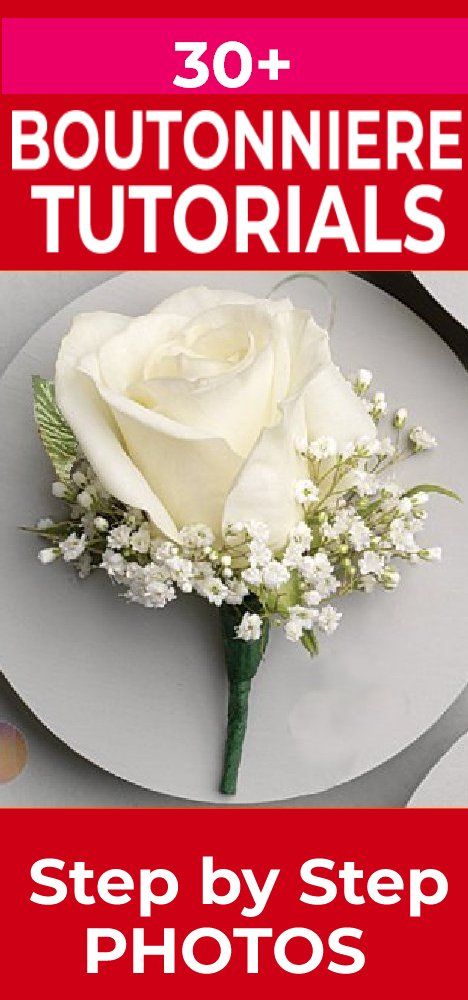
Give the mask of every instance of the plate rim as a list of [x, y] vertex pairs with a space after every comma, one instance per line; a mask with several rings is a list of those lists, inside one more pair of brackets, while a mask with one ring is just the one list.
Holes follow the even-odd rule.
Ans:
[[[38, 710], [28, 701], [0, 664], [0, 671], [21, 702], [50, 734], [88, 763], [102, 771], [127, 783], [154, 793], [171, 797], [186, 803], [203, 803], [209, 806], [232, 807], [241, 808], [256, 804], [266, 806], [270, 803], [285, 802], [300, 798], [304, 795], [317, 795], [336, 788], [342, 787], [375, 770], [409, 748], [434, 725], [436, 724], [465, 687], [468, 679], [463, 681], [452, 701], [442, 709], [427, 727], [419, 730], [413, 738], [393, 753], [378, 759], [375, 763], [342, 781], [312, 792], [295, 792], [275, 798], [243, 798], [239, 801], [227, 797], [209, 798], [185, 795], [166, 788], [154, 788], [126, 775], [123, 768], [116, 770], [113, 765], [93, 759], [85, 749], [75, 740], [71, 741], [61, 733], [60, 727], [53, 729]], [[160, 275], [161, 271], [153, 272], [133, 270], [117, 273], [75, 297], [59, 309], [54, 311], [28, 338], [7, 364], [0, 376], [0, 384], [10, 372], [22, 351], [26, 350], [31, 340], [53, 321], [68, 317], [75, 304], [92, 293], [111, 286], [124, 278], [130, 278], [134, 275], [147, 275], [153, 273]], [[457, 360], [467, 379], [468, 371], [457, 353], [434, 326], [423, 318], [424, 322]], [[375, 290], [398, 302], [400, 306], [414, 313], [409, 306], [390, 291], [373, 282], [369, 282]], [[357, 272], [342, 271], [316, 273], [321, 274], [344, 274], [368, 281]], [[218, 275], [226, 273], [242, 276], [243, 271], [233, 272], [216, 271], [211, 273]], [[271, 276], [291, 273], [279, 270], [267, 272]], [[208, 272], [183, 271], [175, 273], [190, 274], [199, 273], [201, 277]], [[264, 275], [264, 271], [248, 271], [249, 274], [258, 273]]]

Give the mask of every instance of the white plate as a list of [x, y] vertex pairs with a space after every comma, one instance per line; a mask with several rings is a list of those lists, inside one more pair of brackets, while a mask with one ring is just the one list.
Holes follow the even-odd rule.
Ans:
[[428, 272], [414, 272], [416, 278], [426, 289], [438, 303], [460, 323], [468, 328], [468, 271], [452, 271]]
[[408, 802], [408, 807], [445, 808], [455, 807], [462, 808], [468, 808], [468, 734], [458, 740], [432, 769]]
[[[44, 724], [80, 754], [115, 774], [148, 788], [192, 799], [219, 802], [217, 789], [224, 736], [226, 687], [215, 611], [193, 597], [176, 601], [161, 613], [127, 605], [100, 575], [83, 583], [63, 564], [41, 567], [36, 558], [38, 540], [15, 529], [50, 511], [51, 472], [33, 427], [30, 374], [51, 375], [58, 345], [74, 312], [101, 308], [138, 314], [175, 289], [203, 281], [213, 286], [236, 287], [266, 295], [276, 277], [268, 273], [196, 274], [139, 273], [120, 276], [83, 295], [41, 328], [18, 355], [0, 382], [0, 459], [3, 472], [0, 512], [3, 594], [0, 612], [0, 655], [7, 679]], [[445, 560], [439, 565], [409, 568], [399, 592], [347, 599], [344, 620], [335, 636], [323, 642], [320, 657], [314, 661], [276, 632], [271, 639], [266, 663], [255, 681], [237, 803], [269, 801], [324, 790], [371, 769], [402, 749], [432, 724], [456, 696], [468, 678], [466, 594], [468, 547], [465, 506], [434, 498], [429, 540], [445, 547]], [[339, 306], [333, 338], [335, 353], [346, 372], [365, 365], [378, 373], [376, 387], [386, 387], [394, 404], [407, 404], [416, 420], [436, 432], [441, 449], [412, 462], [412, 478], [448, 484], [468, 497], [466, 430], [468, 423], [468, 379], [465, 371], [442, 341], [407, 309], [358, 278], [345, 274], [328, 276]]]

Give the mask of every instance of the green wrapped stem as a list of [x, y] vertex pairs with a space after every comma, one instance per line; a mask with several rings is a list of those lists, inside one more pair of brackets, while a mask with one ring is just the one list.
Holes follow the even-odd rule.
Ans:
[[232, 796], [236, 792], [239, 768], [247, 725], [249, 697], [252, 683], [264, 654], [268, 640], [269, 624], [263, 617], [262, 634], [259, 640], [247, 642], [237, 638], [236, 630], [245, 612], [263, 615], [263, 608], [255, 597], [247, 597], [240, 606], [223, 605], [220, 611], [225, 660], [229, 685], [228, 715], [223, 770], [220, 786], [220, 793]]
[[220, 788], [221, 793], [228, 795], [235, 794], [237, 787], [238, 773], [242, 755], [243, 746], [247, 725], [249, 696], [251, 687], [251, 679], [244, 681], [229, 681], [229, 688], [228, 717], [223, 773]]

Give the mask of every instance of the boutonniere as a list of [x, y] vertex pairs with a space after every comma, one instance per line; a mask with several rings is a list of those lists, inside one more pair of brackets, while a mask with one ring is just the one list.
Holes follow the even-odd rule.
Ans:
[[[420, 540], [430, 492], [457, 495], [432, 483], [401, 488], [393, 477], [395, 464], [436, 446], [434, 438], [420, 426], [409, 425], [404, 408], [389, 414], [383, 392], [370, 392], [371, 373], [363, 369], [349, 381], [332, 361], [328, 332], [317, 325], [308, 310], [295, 308], [290, 300], [259, 299], [239, 292], [190, 288], [162, 302], [148, 315], [134, 318], [106, 312], [78, 315], [59, 349], [54, 381], [34, 378], [35, 417], [41, 438], [56, 473], [51, 492], [65, 503], [60, 521], [42, 517], [35, 529], [48, 543], [38, 554], [43, 564], [60, 558], [74, 565], [82, 577], [101, 570], [127, 599], [150, 609], [162, 609], [180, 593], [198, 595], [219, 609], [229, 687], [226, 747], [220, 790], [231, 796], [236, 790], [252, 682], [265, 655], [272, 626], [283, 628], [290, 642], [301, 643], [310, 657], [319, 654], [319, 637], [332, 634], [341, 620], [347, 594], [396, 589], [404, 565], [439, 560], [441, 550]], [[384, 419], [390, 432], [378, 435]]]

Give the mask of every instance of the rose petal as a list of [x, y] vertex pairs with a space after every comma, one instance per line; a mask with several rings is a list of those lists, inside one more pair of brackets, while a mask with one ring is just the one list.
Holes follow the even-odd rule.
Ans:
[[[99, 366], [101, 379], [109, 388], [126, 393], [129, 385], [143, 378], [148, 360], [156, 352], [163, 353], [168, 351], [175, 337], [185, 324], [185, 318], [177, 314], [166, 313], [160, 316], [151, 314], [134, 318], [128, 318], [124, 328], [115, 336], [100, 346], [98, 353]], [[82, 368], [86, 368], [86, 355], [83, 351], [80, 364]], [[93, 356], [97, 352], [93, 349]]]
[[104, 487], [125, 504], [145, 510], [158, 528], [169, 537], [176, 537], [177, 531], [175, 523], [142, 474], [122, 447], [118, 430], [111, 412], [103, 403], [92, 381], [76, 368], [83, 353], [87, 354], [92, 349], [98, 350], [105, 342], [123, 329], [128, 322], [128, 317], [109, 313], [88, 313], [76, 317], [69, 333], [62, 342], [57, 361], [55, 385], [57, 403], [75, 434], [84, 452]]
[[226, 502], [223, 521], [224, 527], [233, 522], [252, 519], [260, 520], [267, 524], [270, 532], [270, 541], [274, 548], [280, 548], [285, 544], [289, 532], [299, 519], [301, 511], [294, 496], [294, 484], [297, 479], [304, 478], [307, 467], [304, 459], [297, 454], [296, 441], [305, 435], [307, 430], [305, 404], [305, 397], [310, 380], [329, 362], [328, 335], [304, 312], [300, 323], [297, 318], [292, 326], [284, 331], [292, 345], [289, 395], [279, 405], [279, 416], [275, 425], [264, 430], [251, 454], [238, 476]]
[[153, 309], [150, 315], [163, 315], [169, 313], [183, 316], [188, 320], [194, 318], [203, 312], [221, 305], [240, 304], [253, 304], [259, 301], [256, 297], [239, 291], [222, 289], [211, 289], [204, 286], [195, 286], [175, 293], [164, 300]]
[[197, 428], [184, 425], [114, 392], [100, 383], [98, 367], [89, 366], [89, 373], [103, 402], [109, 407], [119, 429], [130, 457], [143, 475], [146, 482], [171, 515], [178, 528], [184, 525], [199, 522], [209, 525], [218, 535], [221, 531], [222, 515], [225, 498], [243, 461], [224, 440]]
[[[275, 328], [272, 324], [270, 312], [260, 305], [246, 306], [223, 306], [204, 313], [182, 330], [179, 336], [183, 348], [189, 344], [192, 353], [189, 359], [183, 353], [179, 355], [179, 362], [189, 362], [190, 378], [154, 378], [131, 385], [128, 395], [138, 402], [192, 428], [196, 428], [223, 438], [236, 453], [247, 457], [263, 426], [270, 423], [276, 410], [276, 400], [272, 396], [275, 368]], [[206, 349], [211, 367], [213, 355], [218, 355], [218, 362], [223, 370], [209, 376], [204, 358], [200, 354], [194, 358], [193, 351]], [[194, 371], [198, 371], [199, 378], [192, 377]], [[186, 365], [180, 363], [182, 372]]]
[[223, 522], [224, 530], [228, 525], [239, 521], [256, 520], [264, 522], [269, 528], [270, 542], [275, 549], [283, 546], [291, 529], [300, 519], [300, 510], [294, 495], [294, 482], [305, 476], [305, 462], [296, 452], [294, 440], [305, 433], [305, 414], [302, 400], [296, 400], [282, 405], [284, 418], [275, 426], [264, 430], [255, 448], [240, 473], [226, 501]]
[[317, 438], [323, 436], [332, 436], [340, 446], [363, 437], [374, 437], [376, 433], [374, 422], [367, 412], [361, 399], [357, 396], [349, 382], [345, 379], [336, 365], [330, 364], [317, 373], [311, 382], [305, 394], [308, 438]]

